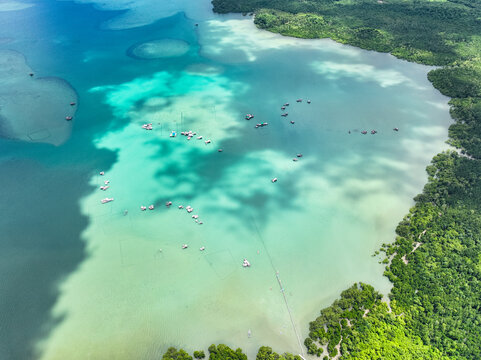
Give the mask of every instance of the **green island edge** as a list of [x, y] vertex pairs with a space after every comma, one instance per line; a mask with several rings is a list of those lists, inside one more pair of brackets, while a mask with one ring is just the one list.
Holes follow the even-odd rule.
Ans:
[[[338, 42], [370, 50], [389, 53], [401, 59], [441, 67], [429, 72], [428, 78], [436, 89], [450, 98], [450, 113], [454, 121], [449, 130], [448, 143], [456, 148], [436, 155], [427, 169], [428, 181], [421, 194], [415, 196], [415, 204], [397, 227], [395, 243], [385, 244], [372, 256], [382, 256], [381, 262], [387, 265], [384, 274], [393, 284], [388, 303], [382, 301], [379, 293], [371, 285], [359, 283], [342, 292], [340, 298], [330, 306], [321, 310], [320, 316], [309, 324], [310, 336], [303, 341], [308, 353], [324, 359], [481, 359], [481, 79], [481, 0], [212, 0], [216, 13], [232, 13], [255, 14], [254, 22], [259, 28], [284, 35], [302, 38], [330, 38]], [[209, 347], [209, 359], [248, 359], [241, 349], [234, 350], [221, 343]], [[270, 347], [262, 346], [256, 360], [301, 360], [298, 355], [274, 353]], [[193, 359], [182, 349], [169, 348], [162, 359]], [[204, 351], [195, 351], [194, 358], [205, 358]]]

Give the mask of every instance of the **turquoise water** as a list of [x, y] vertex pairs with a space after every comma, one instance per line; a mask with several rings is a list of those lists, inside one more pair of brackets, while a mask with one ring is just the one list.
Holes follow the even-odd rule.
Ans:
[[[40, 102], [33, 116], [31, 107], [12, 95], [19, 83], [10, 72], [1, 79], [2, 133], [16, 139], [0, 139], [0, 230], [0, 275], [0, 358], [13, 359], [154, 359], [170, 345], [185, 347], [189, 351], [221, 342], [241, 347], [252, 356], [260, 345], [268, 344], [278, 351], [301, 352], [297, 338], [307, 335], [307, 322], [355, 281], [370, 282], [386, 295], [390, 285], [382, 276], [383, 267], [371, 255], [382, 243], [392, 241], [396, 225], [426, 181], [424, 169], [434, 154], [444, 149], [450, 121], [446, 99], [433, 89], [425, 77], [430, 68], [323, 40], [313, 41], [285, 38], [257, 30], [249, 17], [212, 15], [208, 1], [92, 1], [34, 1], [30, 7], [12, 4], [0, 9], [0, 57], [20, 53], [35, 76], [21, 78], [33, 98], [44, 90], [46, 76], [59, 86], [48, 90], [53, 102]], [[10, 130], [14, 125], [23, 130], [41, 124], [42, 136], [26, 137]], [[75, 111], [71, 123], [62, 119], [65, 111]], [[191, 130], [198, 133], [190, 140], [178, 133]], [[288, 117], [281, 117], [283, 103], [289, 102]], [[241, 267], [245, 257], [253, 264], [249, 269]], [[141, 129], [143, 123], [152, 123], [153, 131]], [[107, 179], [111, 186], [104, 192], [99, 189]], [[155, 210], [140, 211], [140, 207], [154, 204]], [[66, 101], [78, 95], [74, 109]], [[191, 215], [177, 206], [193, 206]], [[256, 115], [250, 122], [243, 119], [247, 112]], [[287, 307], [279, 286], [277, 272], [283, 286]], [[108, 205], [99, 203], [105, 197], [114, 198]], [[269, 122], [269, 126], [254, 128], [257, 122]], [[15, 103], [17, 111], [4, 112]]]

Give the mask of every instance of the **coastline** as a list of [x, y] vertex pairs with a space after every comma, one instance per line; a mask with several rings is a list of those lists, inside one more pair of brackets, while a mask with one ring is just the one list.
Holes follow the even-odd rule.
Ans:
[[[429, 228], [424, 225], [421, 229], [416, 223], [424, 218], [429, 218], [434, 222], [431, 226], [435, 228], [444, 221], [445, 212], [461, 215], [464, 207], [470, 208], [469, 213], [477, 216], [470, 220], [462, 220], [456, 227], [460, 233], [470, 231], [479, 218], [479, 209], [468, 193], [480, 183], [479, 146], [477, 140], [480, 135], [476, 128], [479, 117], [476, 111], [470, 105], [479, 103], [481, 94], [475, 79], [478, 73], [476, 61], [456, 67], [450, 67], [445, 54], [440, 54], [437, 61], [435, 53], [432, 57], [422, 55], [422, 50], [417, 51], [421, 58], [406, 53], [380, 48], [374, 43], [364, 46], [356, 41], [348, 41], [327, 35], [323, 35], [341, 43], [359, 46], [370, 50], [388, 52], [401, 59], [432, 65], [444, 66], [429, 72], [428, 78], [435, 89], [450, 97], [450, 112], [455, 123], [451, 126], [447, 142], [456, 148], [454, 151], [447, 151], [434, 157], [431, 164], [427, 168], [429, 179], [422, 193], [415, 198], [415, 205], [397, 228], [397, 238], [391, 245], [385, 244], [379, 249], [387, 254], [383, 263], [387, 264], [385, 274], [393, 285], [390, 300], [399, 300], [394, 303], [394, 317], [412, 310], [415, 315], [418, 310], [410, 307], [413, 303], [411, 298], [419, 298], [418, 288], [406, 292], [397, 288], [409, 286], [411, 270], [405, 270], [413, 267], [422, 268], [424, 264], [419, 262], [428, 255], [435, 256], [429, 261], [435, 263], [441, 257], [430, 250], [434, 243], [446, 240], [438, 230], [439, 239], [428, 236], [428, 242], [420, 247], [418, 233], [424, 235]], [[318, 344], [331, 346], [335, 342], [337, 351], [332, 346], [327, 358], [337, 358], [340, 344], [343, 348], [341, 353], [349, 358], [359, 350], [358, 356], [362, 353], [362, 340], [350, 332], [353, 321], [366, 322], [360, 318], [352, 319], [348, 327], [341, 326], [341, 331], [346, 331], [350, 340], [344, 340], [333, 333], [325, 333], [323, 329], [313, 333], [313, 325], [319, 320], [330, 332], [343, 317], [349, 318], [348, 314], [338, 310], [340, 318], [334, 322], [323, 315], [311, 324], [311, 332], [305, 343], [310, 353], [320, 356]], [[471, 324], [455, 325], [452, 331], [460, 331], [469, 336], [469, 341], [476, 349], [469, 349], [453, 339], [441, 342], [432, 340], [434, 335], [428, 335], [417, 332], [427, 318], [423, 315], [416, 317], [401, 328], [407, 330], [414, 341], [422, 341], [416, 334], [421, 335], [424, 342], [434, 346], [415, 350], [423, 352], [430, 358], [442, 358], [442, 352], [447, 351], [447, 355], [477, 353], [481, 344], [475, 340], [477, 331]], [[323, 21], [322, 16], [296, 13], [292, 14], [260, 9], [264, 19], [255, 16], [255, 23], [261, 29], [292, 36], [294, 32], [302, 33], [302, 25], [295, 30], [289, 30], [290, 20], [303, 22], [302, 17]], [[470, 177], [469, 183], [457, 186], [454, 202], [445, 183], [445, 176]], [[227, 4], [220, 12], [229, 12], [230, 0], [213, 0], [214, 7]], [[458, 168], [467, 168], [474, 172], [461, 175], [451, 174]], [[432, 207], [438, 208], [439, 219], [433, 219], [429, 214]], [[466, 247], [475, 251], [480, 248], [476, 243], [464, 242]], [[375, 317], [390, 316], [392, 310], [390, 305], [382, 314]], [[332, 306], [322, 310], [321, 314], [336, 309], [336, 301]], [[446, 270], [451, 276], [462, 277], [466, 270], [457, 274], [451, 273], [450, 268]], [[447, 320], [457, 317], [455, 310], [447, 316]], [[257, 9], [252, 8], [248, 9], [243, 8], [243, 12], [251, 11], [257, 13]], [[448, 296], [440, 301], [449, 303], [452, 299]], [[378, 30], [367, 29], [374, 35]], [[481, 199], [479, 192], [475, 192], [475, 197]], [[475, 290], [469, 289], [469, 294], [475, 294]], [[270, 27], [269, 22], [280, 27]], [[277, 23], [276, 17], [284, 19]], [[287, 31], [280, 30], [284, 24]], [[311, 34], [317, 31], [310, 28]], [[471, 135], [467, 129], [473, 129]], [[304, 25], [309, 27], [309, 20]], [[408, 261], [415, 261], [414, 266]], [[429, 304], [430, 300], [422, 300]], [[281, 1], [278, 6], [284, 6]], [[382, 307], [380, 303], [374, 306]]]

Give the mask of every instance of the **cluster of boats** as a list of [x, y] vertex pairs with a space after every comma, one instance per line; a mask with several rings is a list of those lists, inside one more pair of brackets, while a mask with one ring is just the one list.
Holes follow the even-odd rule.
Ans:
[[[372, 133], [373, 135], [378, 133], [378, 131], [373, 129], [373, 130], [370, 131], [371, 135]], [[364, 130], [360, 132], [362, 133], [360, 134], [365, 134], [363, 135], [367, 134], [368, 131]], [[392, 131], [394, 131], [398, 132], [399, 130], [400, 129], [396, 127], [392, 129], [394, 130]], [[348, 132], [351, 133], [351, 131]]]
[[[147, 210], [147, 207], [142, 205], [141, 207], [140, 205], [140, 210], [143, 211]], [[153, 204], [152, 204], [148, 206], [149, 211], [150, 210], [154, 210], [154, 208], [155, 208]]]
[[[371, 134], [376, 134], [377, 132], [377, 130], [371, 130]], [[367, 132], [368, 131], [365, 130], [361, 131], [361, 134], [367, 134]]]
[[[110, 187], [109, 185], [110, 181], [109, 180], [105, 180], [103, 186], [100, 186], [100, 190], [105, 191]], [[108, 198], [108, 197], [101, 200], [101, 203], [104, 204], [114, 201], [114, 198]], [[105, 174], [104, 171], [102, 171], [99, 173], [102, 177]]]

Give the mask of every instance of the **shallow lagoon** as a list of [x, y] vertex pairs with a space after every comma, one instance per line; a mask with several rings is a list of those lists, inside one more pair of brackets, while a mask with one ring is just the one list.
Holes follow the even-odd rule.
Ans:
[[[13, 169], [11, 157], [49, 169], [47, 175], [23, 186], [41, 188], [44, 182], [78, 173], [79, 195], [69, 185], [62, 189], [79, 209], [61, 217], [59, 225], [45, 230], [39, 239], [34, 231], [28, 236], [37, 242], [34, 248], [24, 247], [18, 256], [33, 261], [50, 248], [48, 236], [64, 241], [68, 232], [62, 223], [79, 229], [79, 238], [69, 235], [72, 250], [79, 254], [50, 285], [56, 294], [42, 310], [39, 332], [31, 336], [38, 358], [51, 359], [155, 358], [170, 344], [192, 350], [220, 342], [241, 347], [252, 356], [260, 345], [268, 344], [278, 351], [300, 351], [275, 274], [278, 270], [297, 331], [305, 337], [308, 320], [354, 281], [368, 281], [387, 294], [389, 285], [382, 275], [383, 269], [371, 255], [382, 243], [392, 241], [395, 227], [426, 180], [424, 169], [433, 155], [443, 149], [450, 121], [446, 99], [434, 90], [426, 79], [427, 67], [400, 61], [388, 55], [363, 51], [324, 40], [312, 41], [284, 38], [255, 29], [250, 19], [239, 16], [216, 16], [206, 11], [206, 3], [195, 3], [203, 12], [190, 8], [189, 3], [165, 6], [165, 11], [143, 15], [149, 1], [138, 1], [136, 8], [112, 18], [112, 13], [68, 2], [55, 2], [14, 12], [16, 17], [47, 18], [39, 46], [30, 47], [31, 34], [3, 46], [26, 54], [32, 68], [67, 79], [78, 90], [80, 106], [70, 141], [54, 150], [33, 144], [2, 141], [4, 169]], [[191, 45], [184, 56], [151, 60], [129, 58], [126, 53], [133, 44], [175, 38]], [[205, 139], [169, 138], [170, 131], [194, 130]], [[62, 32], [50, 24], [62, 16], [72, 19], [73, 25]], [[191, 205], [204, 223], [198, 226], [187, 212], [176, 207]], [[22, 232], [15, 221], [7, 226], [12, 240]], [[14, 292], [28, 285], [19, 281], [4, 291]], [[290, 102], [287, 119], [280, 116], [283, 102]], [[154, 211], [140, 212], [140, 205], [155, 204]], [[12, 321], [10, 334], [20, 333], [23, 329]], [[109, 179], [111, 187], [104, 193], [97, 188]], [[153, 122], [153, 131], [142, 130], [141, 124]], [[243, 257], [253, 264], [248, 270], [241, 267]], [[115, 197], [112, 203], [101, 205], [100, 198]], [[254, 123], [267, 121], [270, 125], [256, 129]], [[87, 24], [79, 34], [74, 29], [79, 23]], [[10, 305], [10, 312], [20, 311], [20, 305]], [[255, 118], [246, 122], [244, 114], [253, 113]], [[304, 155], [297, 162], [292, 161], [298, 152]], [[48, 197], [51, 187], [45, 187], [43, 197]], [[164, 205], [167, 200], [174, 203], [169, 210]], [[75, 247], [78, 242], [86, 246], [81, 251]], [[11, 343], [22, 342], [10, 335]], [[3, 187], [11, 193], [16, 186]], [[52, 61], [51, 51], [60, 56]], [[3, 247], [14, 248], [11, 240]], [[0, 37], [13, 37], [7, 31]]]

